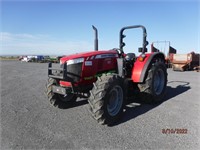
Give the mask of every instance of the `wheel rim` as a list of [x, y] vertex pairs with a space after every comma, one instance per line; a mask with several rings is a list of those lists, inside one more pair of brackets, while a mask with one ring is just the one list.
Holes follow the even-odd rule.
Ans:
[[119, 86], [115, 86], [109, 93], [109, 98], [107, 108], [108, 112], [110, 116], [114, 116], [118, 114], [122, 106], [123, 100], [123, 92], [121, 87]]
[[164, 87], [165, 79], [164, 71], [161, 69], [160, 69], [155, 73], [154, 82], [154, 90], [156, 94], [156, 95], [160, 95], [162, 92]]

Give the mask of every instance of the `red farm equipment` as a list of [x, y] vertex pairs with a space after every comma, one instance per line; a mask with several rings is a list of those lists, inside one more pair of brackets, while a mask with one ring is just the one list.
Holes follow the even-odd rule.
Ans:
[[171, 57], [173, 57], [172, 60], [172, 69], [175, 71], [184, 71], [188, 70], [199, 69], [200, 63], [200, 54], [197, 54], [193, 52], [186, 54], [175, 54]]
[[[165, 55], [165, 60], [167, 68], [171, 68], [172, 66], [173, 53], [174, 54], [178, 53], [177, 52], [177, 50], [170, 45], [170, 41], [155, 41], [157, 42], [152, 42], [151, 47], [151, 52], [163, 52]], [[160, 48], [156, 48], [155, 46], [156, 45]], [[161, 45], [164, 47], [159, 47], [159, 45]], [[163, 44], [165, 45], [162, 45]]]
[[[52, 105], [61, 108], [66, 105], [68, 106], [74, 103], [78, 97], [85, 97], [88, 101], [89, 110], [94, 118], [98, 123], [110, 125], [117, 121], [123, 113], [123, 110], [126, 103], [127, 97], [136, 94], [140, 96], [141, 100], [145, 100], [149, 102], [161, 102], [165, 94], [167, 79], [167, 73], [165, 63], [165, 58], [164, 54], [160, 52], [148, 53], [146, 47], [148, 43], [146, 39], [147, 34], [145, 26], [139, 25], [123, 27], [120, 31], [119, 38], [119, 48], [115, 48], [110, 50], [104, 50], [98, 51], [98, 34], [97, 30], [93, 25], [94, 32], [95, 34], [94, 51], [76, 54], [63, 57], [60, 60], [60, 68], [56, 68], [49, 62], [48, 69], [48, 81], [46, 85], [48, 99]], [[124, 53], [123, 48], [126, 44], [122, 41], [126, 36], [122, 33], [127, 29], [141, 28], [143, 32], [143, 43], [142, 47], [138, 49], [141, 54], [137, 57], [134, 53]]]

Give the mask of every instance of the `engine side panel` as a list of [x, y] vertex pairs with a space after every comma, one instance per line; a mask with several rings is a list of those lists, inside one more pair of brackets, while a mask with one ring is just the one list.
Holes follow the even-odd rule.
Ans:
[[102, 73], [108, 72], [116, 70], [117, 66], [117, 62], [116, 57], [118, 55], [111, 55], [107, 57], [98, 57], [101, 55], [96, 55], [91, 61], [90, 59], [85, 61], [82, 70], [82, 78], [81, 83], [84, 84], [92, 84], [95, 80], [96, 82], [96, 77], [101, 76]]
[[[91, 55], [90, 53], [90, 56], [84, 57], [84, 61], [82, 65], [80, 76], [80, 80], [74, 83], [75, 86], [82, 85], [89, 85], [96, 81], [97, 77], [102, 75], [102, 73], [108, 72], [112, 72], [116, 71], [117, 67], [117, 58], [119, 57], [116, 51], [104, 51], [100, 53], [92, 53], [95, 55]], [[71, 83], [66, 81], [60, 81], [60, 85], [66, 87], [71, 86]], [[67, 58], [66, 59], [67, 61]]]

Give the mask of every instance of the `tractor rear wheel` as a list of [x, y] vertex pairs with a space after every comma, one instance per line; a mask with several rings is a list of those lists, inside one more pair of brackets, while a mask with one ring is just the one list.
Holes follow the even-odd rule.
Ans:
[[104, 124], [111, 125], [117, 121], [119, 119], [123, 112], [124, 100], [123, 81], [121, 77], [116, 74], [104, 74], [100, 77], [98, 77], [98, 79], [94, 84], [93, 88], [90, 92], [90, 96], [88, 100], [89, 104], [89, 110], [91, 113], [94, 119], [100, 124]]
[[71, 93], [67, 94], [66, 96], [55, 93], [52, 91], [52, 87], [53, 85], [57, 85], [58, 84], [56, 80], [52, 78], [49, 78], [47, 83], [46, 86], [46, 94], [51, 105], [62, 109], [62, 108], [66, 108], [71, 106], [76, 101], [77, 97], [77, 96]]
[[140, 90], [140, 96], [142, 100], [143, 101], [149, 103], [155, 103], [160, 102], [162, 101], [165, 94], [166, 87], [167, 81], [167, 73], [165, 64], [162, 62], [158, 61], [154, 63], [153, 63], [150, 69], [149, 70], [144, 83], [142, 84], [138, 84], [138, 86]]

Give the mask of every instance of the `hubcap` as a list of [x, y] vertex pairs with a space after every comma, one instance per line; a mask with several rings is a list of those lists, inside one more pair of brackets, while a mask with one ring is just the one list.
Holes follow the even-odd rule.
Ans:
[[157, 72], [155, 73], [154, 82], [154, 90], [156, 94], [157, 95], [161, 94], [163, 90], [165, 81], [165, 77], [164, 73], [162, 69], [161, 69], [157, 70]]
[[109, 93], [109, 98], [107, 108], [108, 112], [110, 116], [114, 116], [118, 114], [122, 106], [123, 100], [123, 92], [121, 87], [117, 85], [118, 86], [116, 86], [113, 88], [112, 89]]

